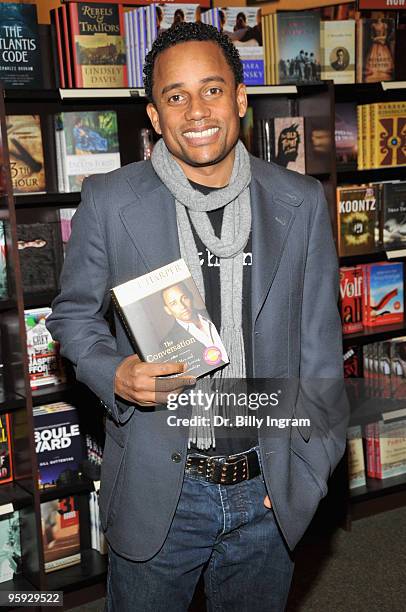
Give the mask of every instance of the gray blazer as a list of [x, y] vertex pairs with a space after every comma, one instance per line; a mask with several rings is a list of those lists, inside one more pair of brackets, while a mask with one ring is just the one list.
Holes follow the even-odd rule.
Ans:
[[[85, 180], [82, 191], [82, 201], [75, 215], [61, 280], [61, 292], [52, 304], [53, 312], [46, 323], [54, 338], [60, 342], [62, 354], [74, 364], [77, 378], [88, 386], [101, 400], [108, 413], [100, 492], [100, 512], [108, 540], [117, 553], [131, 560], [147, 560], [159, 551], [169, 530], [181, 490], [187, 446], [187, 428], [167, 427], [167, 412], [143, 409], [120, 401], [114, 394], [115, 369], [133, 350], [120, 321], [116, 318], [116, 337], [112, 336], [104, 317], [109, 304], [110, 288], [180, 258], [174, 199], [146, 161], [132, 164], [105, 175], [95, 175]], [[252, 173], [251, 191], [253, 254], [252, 281], [252, 342], [254, 377], [289, 380], [284, 390], [283, 415], [311, 417], [312, 427], [292, 427], [281, 435], [268, 435], [263, 427], [258, 432], [264, 477], [277, 521], [289, 547], [293, 549], [301, 538], [327, 489], [327, 480], [344, 452], [346, 401], [342, 392], [342, 373], [343, 365], [341, 327], [337, 306], [338, 286], [338, 269], [327, 206], [322, 186], [317, 180], [251, 157]], [[329, 381], [324, 392], [319, 380]]]

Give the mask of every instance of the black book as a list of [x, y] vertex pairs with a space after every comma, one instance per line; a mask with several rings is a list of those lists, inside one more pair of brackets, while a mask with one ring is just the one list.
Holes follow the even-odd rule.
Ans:
[[19, 252], [22, 275], [23, 287], [25, 293], [39, 293], [47, 291], [56, 291], [59, 286], [59, 279], [63, 258], [62, 242], [59, 223], [49, 222], [37, 222], [35, 223], [21, 223], [17, 225], [18, 250]]
[[382, 187], [383, 191], [382, 212], [382, 221], [383, 243], [384, 248], [390, 250], [406, 248], [406, 182], [399, 182], [390, 183], [383, 183]]

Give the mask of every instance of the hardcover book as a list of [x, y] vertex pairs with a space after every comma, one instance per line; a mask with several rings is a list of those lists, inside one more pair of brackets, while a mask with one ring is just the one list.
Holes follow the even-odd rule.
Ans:
[[45, 325], [45, 321], [51, 312], [51, 308], [39, 308], [35, 309], [25, 310], [25, 319], [27, 342], [27, 348], [29, 364], [29, 373], [31, 388], [35, 389], [41, 386], [61, 383], [65, 381], [65, 375], [59, 354], [59, 344], [53, 340], [51, 335]]
[[39, 223], [21, 223], [17, 225], [18, 250], [19, 254], [24, 292], [27, 293], [41, 293], [45, 291], [57, 291], [59, 284], [59, 279], [62, 263], [62, 244], [59, 224], [51, 222]]
[[371, 148], [371, 158], [370, 160], [372, 167], [390, 167], [406, 165], [406, 101], [388, 102], [369, 105], [370, 136], [371, 144], [366, 151]]
[[85, 177], [90, 175], [109, 172], [120, 167], [120, 157], [118, 136], [117, 115], [115, 111], [81, 111], [61, 113], [57, 116], [56, 131], [57, 156], [59, 153], [58, 173], [62, 173], [62, 181], [65, 191], [72, 192], [81, 191], [82, 183]]
[[274, 141], [275, 145], [274, 160], [277, 164], [287, 168], [305, 174], [305, 148], [304, 121], [304, 117], [276, 117], [274, 120]]
[[72, 496], [60, 499], [41, 503], [42, 534], [45, 566], [45, 572], [47, 573], [80, 563], [81, 558], [80, 549], [79, 516], [76, 499]]
[[275, 43], [275, 59], [277, 84], [308, 83], [319, 81], [321, 77], [320, 38], [320, 15], [318, 11], [287, 11], [278, 13], [274, 17]]
[[363, 289], [362, 285], [363, 279], [363, 275], [361, 266], [355, 266], [351, 267], [340, 267], [340, 306], [343, 329], [343, 335], [362, 331], [363, 327], [362, 310], [362, 301]]
[[357, 82], [374, 82], [395, 80], [395, 21], [391, 18], [387, 19], [381, 18], [376, 19], [364, 18], [357, 20], [357, 56], [356, 60], [357, 70]]
[[127, 79], [126, 56], [124, 36], [124, 17], [117, 4], [93, 3], [79, 2], [81, 3], [69, 3], [67, 7], [68, 11], [74, 74], [76, 87], [103, 88], [127, 87], [128, 83]]
[[41, 55], [37, 21], [37, 13], [35, 4], [7, 3], [0, 3], [0, 80], [6, 88], [40, 89], [43, 84], [41, 66]]
[[376, 185], [366, 186], [342, 186], [337, 188], [337, 204], [338, 226], [339, 250], [340, 256], [349, 256], [370, 253], [374, 251], [379, 238], [379, 187]]
[[158, 5], [160, 10], [158, 10], [159, 32], [160, 33], [179, 23], [186, 22], [194, 22], [200, 20], [200, 8], [199, 4], [167, 3], [162, 3]]
[[406, 419], [400, 419], [398, 420], [385, 420], [381, 421], [376, 424], [377, 432], [377, 438], [375, 442], [377, 463], [375, 477], [381, 479], [399, 475], [406, 473]]
[[362, 439], [361, 426], [352, 426], [347, 431], [348, 464], [349, 489], [352, 489], [366, 484], [365, 467], [364, 462], [363, 443]]
[[13, 467], [11, 443], [11, 437], [10, 416], [7, 412], [0, 415], [0, 485], [9, 482], [13, 480]]
[[14, 511], [13, 513], [4, 515], [0, 517], [0, 583], [12, 580], [17, 574], [21, 572], [21, 553], [20, 530], [20, 516], [18, 511]]
[[23, 193], [44, 192], [46, 187], [43, 149], [40, 120], [39, 115], [7, 115], [6, 120], [7, 132], [10, 160], [10, 170], [14, 194]]
[[5, 233], [5, 229], [4, 222], [0, 220], [0, 299], [5, 299], [8, 294], [7, 266], [6, 244]]
[[321, 39], [321, 80], [334, 80], [335, 84], [344, 83], [355, 83], [355, 20], [340, 20], [338, 21], [322, 21], [320, 33]]
[[185, 363], [187, 368], [186, 372], [198, 377], [208, 373], [228, 363], [228, 357], [219, 335], [207, 312], [205, 306], [184, 260], [180, 259], [112, 289], [112, 297], [127, 332], [139, 356], [148, 363], [156, 363], [172, 361]]
[[383, 183], [382, 188], [382, 214], [383, 244], [384, 248], [389, 250], [402, 249], [406, 248], [406, 181], [390, 183]]
[[47, 488], [65, 485], [74, 482], [79, 476], [84, 455], [84, 447], [80, 429], [78, 412], [74, 406], [61, 402], [33, 408], [34, 422], [34, 438], [39, 470], [38, 479], [40, 488]]
[[335, 130], [336, 158], [337, 164], [344, 165], [357, 164], [358, 141], [357, 114], [357, 108], [355, 103], [336, 103], [335, 108]]
[[379, 263], [367, 264], [363, 266], [364, 274], [363, 280], [364, 286], [364, 325], [369, 326], [380, 326], [403, 322], [404, 312], [403, 264], [402, 262], [391, 263], [381, 262]]

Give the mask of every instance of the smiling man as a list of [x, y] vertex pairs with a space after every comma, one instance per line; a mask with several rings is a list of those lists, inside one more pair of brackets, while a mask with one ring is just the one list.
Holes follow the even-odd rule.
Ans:
[[[118, 316], [115, 320], [115, 337], [105, 320], [111, 287], [184, 257], [231, 360], [222, 370], [223, 378], [288, 379], [306, 378], [342, 379], [341, 325], [337, 308], [338, 268], [325, 197], [320, 182], [252, 157], [239, 140], [239, 124], [248, 107], [240, 58], [229, 38], [208, 25], [185, 23], [165, 31], [155, 42], [144, 66], [148, 116], [160, 138], [150, 161], [135, 163], [109, 174], [90, 177], [84, 181], [81, 206], [75, 216], [61, 281], [62, 288], [47, 323], [63, 354], [75, 364], [77, 377], [99, 396], [107, 413], [100, 496], [101, 519], [109, 544], [107, 611], [187, 612], [200, 576], [204, 575], [208, 609], [219, 612], [282, 612], [285, 607], [293, 570], [292, 554], [327, 489], [327, 480], [344, 451], [344, 434], [328, 428], [332, 405], [323, 401], [317, 384], [317, 402], [304, 402], [302, 393], [291, 393], [287, 387], [283, 416], [307, 415], [311, 404], [319, 417], [308, 431], [294, 426], [287, 436], [268, 435], [264, 428], [242, 427], [237, 437], [231, 428], [204, 427], [198, 436], [191, 428], [167, 426], [167, 411], [157, 409], [157, 380], [176, 394], [186, 382], [178, 378], [156, 378], [183, 372], [183, 364], [144, 364], [135, 353]], [[177, 412], [178, 417], [190, 417], [192, 408], [184, 407]]]

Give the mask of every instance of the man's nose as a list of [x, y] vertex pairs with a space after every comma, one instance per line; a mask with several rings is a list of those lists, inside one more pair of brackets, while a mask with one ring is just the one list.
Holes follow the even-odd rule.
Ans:
[[207, 103], [202, 97], [198, 96], [192, 96], [190, 100], [188, 107], [185, 114], [185, 119], [197, 121], [210, 115], [210, 109]]

